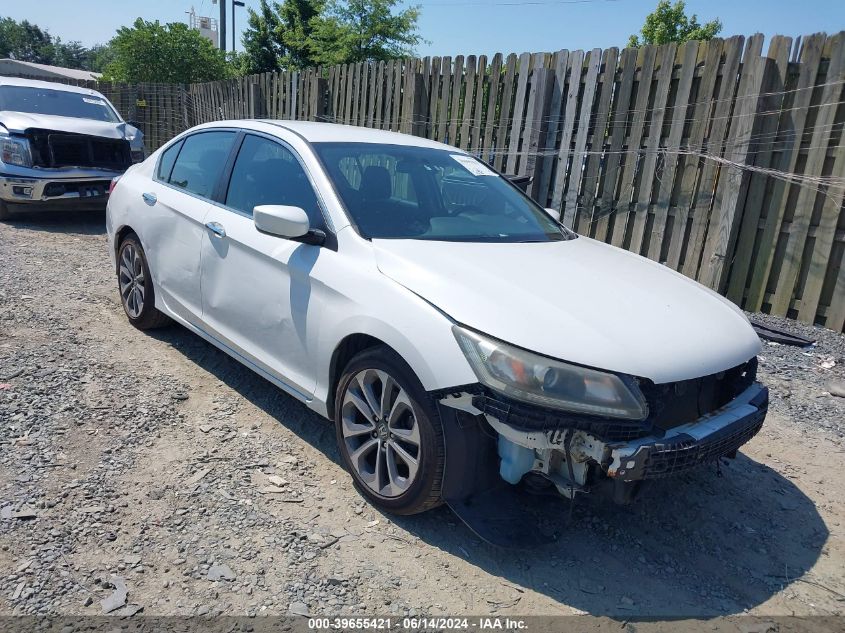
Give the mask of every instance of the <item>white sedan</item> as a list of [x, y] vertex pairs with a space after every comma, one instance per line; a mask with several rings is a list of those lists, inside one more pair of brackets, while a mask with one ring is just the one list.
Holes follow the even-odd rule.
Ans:
[[318, 123], [267, 120], [216, 122], [187, 130], [115, 182], [106, 214], [109, 242], [124, 308], [131, 324], [144, 330], [175, 320], [335, 423], [342, 460], [361, 492], [375, 505], [394, 513], [416, 513], [446, 501], [483, 534], [483, 509], [500, 511], [517, 485], [571, 496], [608, 481], [619, 501], [629, 501], [642, 483], [731, 456], [762, 427], [769, 392], [755, 381], [759, 340], [742, 312], [727, 300], [657, 263], [571, 232], [501, 175], [464, 151], [424, 139], [377, 130]]

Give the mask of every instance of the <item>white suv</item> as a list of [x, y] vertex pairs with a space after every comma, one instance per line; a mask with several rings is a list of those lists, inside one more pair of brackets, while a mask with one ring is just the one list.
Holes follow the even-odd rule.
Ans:
[[365, 496], [382, 509], [405, 514], [427, 510], [445, 499], [461, 514], [500, 504], [516, 484], [559, 492], [570, 497], [603, 481], [614, 480], [617, 500], [629, 501], [641, 481], [673, 474], [732, 454], [759, 430], [766, 412], [769, 392], [754, 381], [759, 340], [742, 312], [724, 298], [655, 262], [573, 233], [486, 164], [458, 149], [416, 137], [369, 129], [317, 123], [266, 120], [218, 122], [188, 130], [126, 173], [115, 186], [108, 205], [107, 228], [124, 308], [132, 324], [144, 330], [174, 319], [335, 423], [342, 461]]

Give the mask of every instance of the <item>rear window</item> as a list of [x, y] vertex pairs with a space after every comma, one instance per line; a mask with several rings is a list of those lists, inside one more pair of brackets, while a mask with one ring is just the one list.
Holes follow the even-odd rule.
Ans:
[[23, 86], [8, 86], [0, 86], [0, 110], [88, 119], [106, 122], [119, 122], [120, 118], [106, 99], [98, 95], [91, 95], [52, 89]]

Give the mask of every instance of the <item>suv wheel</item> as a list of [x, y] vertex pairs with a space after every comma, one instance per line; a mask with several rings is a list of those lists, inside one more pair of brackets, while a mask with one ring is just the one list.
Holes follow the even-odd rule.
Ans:
[[169, 323], [169, 318], [164, 314], [155, 308], [155, 294], [149, 269], [143, 249], [136, 235], [130, 234], [121, 243], [118, 253], [118, 282], [122, 305], [130, 323], [138, 329], [143, 330], [161, 327]]
[[11, 213], [7, 205], [0, 199], [0, 221], [7, 220], [11, 218]]
[[347, 365], [337, 387], [335, 402], [335, 418], [337, 439], [344, 466], [349, 471], [358, 490], [375, 506], [392, 513], [405, 515], [419, 513], [439, 505], [445, 458], [443, 433], [440, 418], [417, 377], [406, 363], [390, 349], [382, 346], [367, 350], [355, 356]]

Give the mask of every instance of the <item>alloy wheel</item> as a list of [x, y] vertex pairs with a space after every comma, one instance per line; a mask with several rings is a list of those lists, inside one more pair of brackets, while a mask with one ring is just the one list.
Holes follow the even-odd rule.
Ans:
[[422, 455], [419, 426], [413, 405], [406, 391], [385, 371], [374, 369], [365, 369], [354, 375], [348, 385], [343, 397], [341, 412], [341, 430], [349, 461], [360, 479], [374, 492], [384, 497], [396, 497], [406, 492], [416, 479], [419, 472]]
[[122, 301], [127, 314], [132, 318], [138, 318], [144, 309], [145, 287], [146, 282], [141, 254], [135, 244], [127, 243], [121, 251], [119, 270], [119, 284]]

